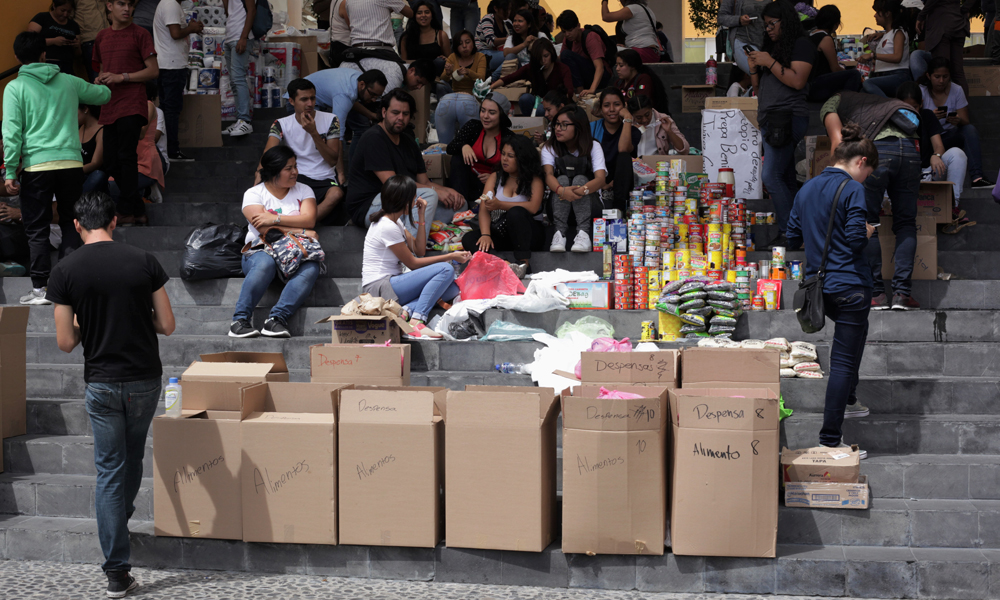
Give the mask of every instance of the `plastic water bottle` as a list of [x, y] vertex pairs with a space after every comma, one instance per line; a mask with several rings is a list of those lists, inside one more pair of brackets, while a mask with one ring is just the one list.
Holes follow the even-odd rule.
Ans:
[[168, 384], [165, 388], [165, 393], [166, 415], [172, 418], [180, 418], [182, 409], [182, 389], [176, 377], [171, 377]]
[[516, 364], [508, 362], [505, 362], [500, 364], [496, 364], [495, 368], [498, 372], [508, 374], [529, 374], [525, 364], [521, 363]]

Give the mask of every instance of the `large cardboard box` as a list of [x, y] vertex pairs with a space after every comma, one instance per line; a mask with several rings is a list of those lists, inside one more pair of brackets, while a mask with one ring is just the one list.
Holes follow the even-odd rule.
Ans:
[[325, 344], [312, 346], [310, 353], [311, 381], [391, 386], [408, 386], [410, 382], [410, 344], [395, 344], [387, 346], [372, 347], [355, 344]]
[[443, 537], [442, 499], [444, 436], [443, 420], [447, 391], [444, 387], [437, 390], [369, 389], [346, 390], [341, 394], [339, 427], [339, 516], [341, 544], [374, 545], [434, 548]]
[[154, 531], [156, 535], [165, 536], [242, 540], [243, 534], [241, 487], [241, 465], [242, 459], [240, 422], [252, 413], [264, 410], [267, 384], [258, 383], [240, 388], [241, 403], [237, 411], [184, 410], [180, 419], [161, 415], [153, 420]]
[[662, 161], [669, 161], [673, 159], [680, 159], [686, 162], [686, 172], [691, 173], [704, 173], [704, 168], [703, 157], [700, 155], [647, 155], [640, 158], [648, 166], [654, 169], [656, 168], [656, 163]]
[[766, 387], [724, 388], [678, 389], [670, 393], [672, 433], [671, 474], [671, 549], [678, 555], [752, 557], [774, 557], [776, 550], [778, 509], [779, 409], [778, 395]]
[[700, 113], [705, 106], [707, 99], [715, 96], [715, 85], [681, 85], [682, 107], [682, 113]]
[[181, 147], [219, 147], [223, 146], [221, 131], [222, 114], [221, 95], [183, 95], [183, 106], [179, 121], [178, 139]]
[[583, 386], [562, 394], [563, 432], [563, 490], [562, 548], [564, 553], [607, 554], [663, 554], [666, 531], [666, 463], [667, 388], [618, 386], [618, 390], [641, 395], [640, 399], [626, 400], [598, 399], [602, 388]]
[[869, 490], [866, 476], [860, 475], [858, 483], [806, 482], [793, 482], [785, 484], [785, 506], [790, 507], [853, 509], [866, 509], [870, 507], [869, 496]]
[[806, 159], [809, 166], [806, 178], [811, 179], [820, 173], [828, 166], [833, 163], [831, 142], [828, 136], [806, 136], [805, 140], [806, 146]]
[[776, 396], [780, 396], [780, 352], [776, 349], [760, 349], [712, 348], [696, 347], [684, 349], [682, 355], [682, 373], [681, 388], [690, 388], [765, 387], [773, 391]]
[[183, 408], [192, 410], [240, 411], [242, 404], [242, 386], [254, 383], [263, 383], [267, 381], [273, 367], [272, 363], [203, 362], [196, 361], [182, 374], [183, 398]]
[[558, 397], [552, 388], [468, 386], [465, 392], [448, 392], [445, 420], [446, 424], [446, 544], [451, 547], [540, 552], [554, 540], [556, 502], [556, 418], [559, 410]]
[[282, 352], [257, 352], [235, 351], [225, 351], [225, 352], [202, 354], [199, 357], [202, 362], [253, 363], [267, 363], [273, 365], [265, 379], [270, 382], [285, 382], [289, 380], [288, 368]]
[[241, 476], [243, 525], [243, 540], [248, 542], [337, 544], [337, 407], [343, 386], [312, 383], [270, 383], [268, 387], [271, 400], [265, 411], [253, 413], [240, 424], [242, 452]]
[[428, 154], [422, 154], [428, 178], [433, 179], [446, 179], [450, 174], [450, 167], [452, 156], [447, 154], [437, 153], [432, 153]]
[[503, 86], [492, 90], [504, 96], [510, 101], [513, 108], [517, 109], [519, 105], [518, 104], [521, 95], [528, 93], [528, 88], [523, 86]]
[[965, 73], [969, 89], [969, 96], [1000, 96], [1000, 66], [986, 66], [978, 67], [969, 66], [965, 68]]
[[[934, 217], [917, 217], [916, 222], [917, 233], [912, 280], [937, 280], [937, 237], [936, 233], [937, 223]], [[894, 257], [896, 240], [892, 228], [892, 217], [881, 217], [878, 234], [882, 255], [882, 271], [883, 279], [892, 279], [895, 268]]]
[[[933, 219], [935, 223], [942, 224], [952, 223], [952, 209], [954, 205], [953, 183], [945, 181], [925, 182], [920, 183], [917, 201], [917, 211], [916, 215], [917, 219], [926, 218]], [[885, 201], [882, 205], [883, 214], [891, 216], [891, 202]], [[928, 228], [927, 235], [936, 234], [936, 229]]]
[[[383, 315], [333, 315], [320, 320], [317, 324], [330, 323], [332, 330], [332, 344], [383, 344], [388, 341], [393, 344], [399, 344], [401, 337], [401, 325], [406, 323], [397, 317]], [[413, 329], [407, 326], [408, 331]]]
[[744, 116], [756, 127], [759, 129], [757, 116], [758, 108], [758, 98], [754, 97], [731, 97], [724, 96], [720, 97], [705, 97], [703, 108], [708, 110], [731, 109], [737, 109], [743, 112]]
[[[3, 438], [26, 434], [26, 332], [30, 308], [25, 306], [0, 307], [0, 421]], [[2, 449], [0, 449], [0, 460], [2, 460]]]
[[619, 384], [645, 386], [660, 386], [673, 389], [679, 387], [680, 361], [680, 352], [676, 350], [662, 350], [653, 352], [608, 353], [596, 352], [582, 352], [581, 357], [581, 380], [584, 385], [592, 385]]
[[818, 447], [793, 450], [783, 448], [781, 454], [782, 480], [787, 482], [857, 483], [860, 472], [860, 454], [855, 445], [850, 451], [838, 448]]

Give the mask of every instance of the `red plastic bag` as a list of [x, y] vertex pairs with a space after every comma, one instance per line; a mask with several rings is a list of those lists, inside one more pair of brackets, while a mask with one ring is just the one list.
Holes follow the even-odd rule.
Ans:
[[460, 289], [462, 300], [491, 299], [501, 295], [510, 295], [523, 294], [525, 289], [521, 282], [503, 259], [485, 252], [477, 252], [473, 256], [468, 266], [460, 276], [455, 280]]

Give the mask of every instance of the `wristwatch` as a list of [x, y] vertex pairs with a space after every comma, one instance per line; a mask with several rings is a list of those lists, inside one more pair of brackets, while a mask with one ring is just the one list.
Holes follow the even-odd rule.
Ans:
[[938, 157], [940, 158], [944, 158], [941, 156], [943, 155], [939, 153], [935, 153], [933, 155]]

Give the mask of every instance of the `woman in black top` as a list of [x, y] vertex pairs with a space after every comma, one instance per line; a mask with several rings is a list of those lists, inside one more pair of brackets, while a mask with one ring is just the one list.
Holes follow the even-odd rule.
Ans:
[[826, 5], [819, 9], [815, 22], [815, 29], [809, 33], [809, 39], [817, 46], [812, 69], [809, 76], [808, 102], [824, 102], [839, 91], [860, 91], [862, 84], [862, 75], [856, 68], [846, 69], [839, 63], [833, 35], [842, 27], [841, 14], [836, 5]]
[[469, 120], [456, 134], [451, 143], [447, 147], [447, 153], [452, 156], [449, 180], [449, 185], [466, 199], [470, 207], [474, 206], [483, 192], [484, 184], [500, 165], [502, 144], [513, 135], [510, 128], [511, 122], [508, 115], [511, 106], [509, 100], [499, 93], [489, 93], [482, 102], [478, 119]]
[[411, 5], [415, 16], [409, 20], [406, 30], [400, 40], [400, 55], [404, 61], [414, 61], [424, 59], [433, 61], [436, 75], [435, 94], [439, 97], [452, 92], [450, 86], [440, 80], [440, 75], [444, 70], [447, 56], [451, 54], [450, 40], [444, 31], [442, 23], [427, 0], [419, 0]]
[[48, 12], [43, 12], [36, 14], [28, 25], [27, 31], [40, 32], [46, 40], [46, 53], [47, 61], [58, 65], [62, 73], [74, 74], [73, 61], [80, 47], [80, 27], [72, 18], [75, 8], [72, 0], [53, 0]]
[[609, 195], [613, 200], [613, 206], [626, 214], [627, 210], [629, 194], [633, 187], [633, 173], [631, 159], [636, 156], [636, 152], [641, 136], [640, 130], [632, 125], [633, 119], [625, 105], [624, 95], [616, 88], [609, 87], [603, 90], [593, 112], [603, 118], [589, 122], [594, 142], [600, 144], [604, 153], [608, 173], [602, 191], [602, 200], [606, 200]]
[[100, 106], [80, 105], [78, 109], [79, 139], [80, 137], [83, 168], [85, 178], [82, 193], [86, 194], [96, 189], [106, 191], [108, 176], [102, 169], [103, 165], [103, 125], [99, 124], [100, 112]]

